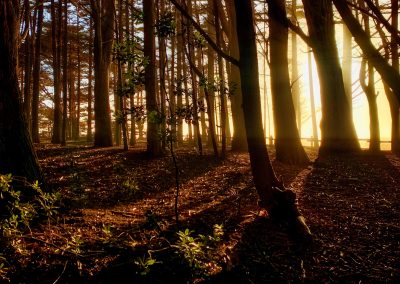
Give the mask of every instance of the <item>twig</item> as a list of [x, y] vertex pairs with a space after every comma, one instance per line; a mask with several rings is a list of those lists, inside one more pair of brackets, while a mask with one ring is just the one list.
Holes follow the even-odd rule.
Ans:
[[52, 283], [55, 284], [59, 281], [66, 270], [67, 265], [68, 263], [68, 259], [65, 263], [64, 267], [61, 273], [57, 279]]

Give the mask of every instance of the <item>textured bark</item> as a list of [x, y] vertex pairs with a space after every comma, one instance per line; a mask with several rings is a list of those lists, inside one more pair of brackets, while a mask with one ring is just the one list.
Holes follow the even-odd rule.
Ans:
[[0, 174], [6, 174], [10, 173], [16, 176], [20, 176], [24, 177], [31, 182], [35, 180], [43, 181], [43, 179], [38, 162], [27, 127], [24, 117], [20, 102], [20, 92], [18, 84], [17, 68], [18, 64], [17, 57], [18, 59], [17, 41], [19, 30], [19, 1], [15, 0], [0, 1], [0, 27], [2, 35], [0, 38], [0, 52], [2, 56], [0, 58], [0, 162]]
[[[231, 96], [230, 100], [231, 102], [232, 114], [233, 134], [231, 148], [232, 151], [247, 151], [247, 144], [242, 105], [242, 94], [240, 86], [241, 85], [240, 78], [240, 72], [238, 66], [230, 63], [230, 72], [228, 73], [228, 77]], [[238, 39], [236, 31], [236, 15], [233, 0], [229, 0], [227, 3], [227, 11], [230, 19], [229, 24], [229, 30], [230, 38], [229, 46], [230, 55], [235, 58], [239, 58], [239, 54]]]
[[94, 145], [98, 147], [105, 147], [112, 146], [112, 142], [111, 119], [109, 99], [109, 77], [114, 30], [114, 25], [115, 9], [113, 0], [92, 0], [92, 5], [95, 29], [94, 44], [94, 72], [95, 76], [94, 97], [94, 114], [95, 126]]
[[[32, 94], [31, 90], [32, 68], [33, 44], [33, 31], [31, 35], [29, 31], [25, 39], [25, 60], [24, 69], [25, 67], [24, 74], [24, 97], [23, 108], [29, 131], [31, 128], [31, 112]], [[27, 28], [30, 29], [31, 16], [29, 0], [25, 0], [25, 24], [28, 25]]]
[[303, 0], [304, 9], [313, 50], [317, 65], [321, 91], [322, 119], [320, 124], [321, 130], [321, 141], [320, 154], [335, 152], [341, 152], [356, 151], [360, 150], [359, 144], [352, 119], [349, 103], [346, 96], [343, 81], [342, 72], [340, 67], [334, 32], [333, 11], [331, 0], [321, 0], [315, 1], [307, 0]]
[[270, 54], [271, 87], [276, 140], [275, 144], [276, 152], [276, 159], [283, 162], [291, 164], [304, 164], [310, 162], [301, 144], [300, 138], [296, 123], [296, 117], [291, 90], [288, 65], [288, 27], [284, 25], [286, 17], [285, 0], [272, 0], [268, 2]]
[[[216, 134], [215, 109], [215, 94], [212, 88], [208, 88], [208, 95], [207, 108], [210, 108], [210, 113], [208, 116], [209, 123], [209, 127], [214, 129], [214, 133], [215, 137], [212, 137], [210, 132], [208, 138], [208, 145], [213, 145], [213, 143], [216, 142]], [[215, 56], [214, 51], [208, 43], [207, 48], [207, 80], [209, 84], [214, 84], [214, 76], [215, 78], [214, 68]], [[208, 7], [211, 7], [207, 11], [207, 23], [206, 25], [207, 31], [213, 41], [215, 38], [215, 27], [213, 24], [214, 20], [213, 9], [213, 0], [208, 0]], [[214, 142], [213, 141], [214, 138]]]
[[[61, 106], [60, 81], [61, 76], [60, 71], [60, 46], [59, 35], [57, 35], [57, 25], [60, 25], [56, 12], [55, 1], [51, 0], [51, 26], [52, 58], [53, 67], [54, 97], [54, 103], [53, 126], [53, 130], [51, 143], [58, 144], [61, 142], [61, 117], [62, 119]], [[58, 10], [58, 14], [62, 12]]]
[[[147, 114], [159, 114], [156, 98], [156, 83], [155, 60], [155, 48], [154, 25], [154, 10], [155, 12], [154, 0], [149, 0], [147, 1], [143, 1], [144, 39], [144, 56], [148, 59], [148, 63], [145, 69], [145, 80], [146, 102], [146, 106]], [[159, 132], [159, 126], [157, 122], [147, 119], [147, 153], [151, 156], [158, 156], [162, 153], [160, 140], [158, 136]]]
[[235, 0], [235, 4], [237, 16], [237, 31], [239, 43], [240, 57], [239, 63], [241, 78], [241, 87], [243, 95], [243, 106], [247, 139], [249, 150], [250, 160], [254, 183], [260, 199], [259, 205], [267, 209], [269, 214], [275, 219], [288, 222], [298, 235], [308, 240], [311, 238], [311, 233], [304, 220], [297, 208], [295, 201], [295, 195], [291, 190], [285, 189], [283, 185], [277, 180], [268, 156], [262, 125], [260, 98], [259, 77], [257, 63], [257, 54], [256, 39], [252, 7], [252, 1]]
[[92, 83], [93, 61], [93, 50], [92, 46], [93, 42], [93, 22], [92, 18], [90, 18], [89, 29], [89, 34], [88, 51], [89, 55], [88, 56], [89, 65], [88, 70], [88, 88], [87, 101], [88, 105], [87, 112], [87, 136], [86, 138], [89, 143], [93, 140], [92, 129], [92, 100], [93, 96], [92, 91]]
[[[61, 145], [64, 146], [66, 145], [67, 123], [67, 103], [68, 81], [68, 56], [67, 52], [68, 42], [68, 35], [67, 31], [68, 25], [68, 19], [67, 0], [62, 1], [60, 0], [59, 3], [59, 7], [60, 13], [63, 13], [62, 26], [62, 67], [63, 69], [62, 80], [63, 98], [62, 96], [63, 106], [63, 110], [61, 140]], [[63, 2], [64, 4], [64, 9], [63, 6]]]
[[43, 20], [44, 0], [38, 0], [36, 4], [37, 4], [38, 13], [36, 29], [35, 45], [35, 49], [32, 79], [33, 79], [32, 98], [32, 121], [31, 132], [32, 138], [34, 143], [40, 143], [39, 132], [39, 99], [40, 77], [40, 67], [41, 63], [40, 59], [41, 47], [41, 37], [43, 24]]
[[[226, 111], [225, 85], [224, 78], [224, 71], [222, 57], [219, 55], [217, 55], [218, 70], [219, 80], [220, 80], [219, 85], [220, 108], [221, 144], [221, 157], [225, 159], [226, 153], [226, 145], [227, 135], [226, 131], [227, 127]], [[221, 39], [222, 33], [219, 20], [220, 16], [219, 15], [218, 6], [216, 0], [214, 0], [214, 22], [216, 34], [217, 47], [221, 48], [222, 43]]]

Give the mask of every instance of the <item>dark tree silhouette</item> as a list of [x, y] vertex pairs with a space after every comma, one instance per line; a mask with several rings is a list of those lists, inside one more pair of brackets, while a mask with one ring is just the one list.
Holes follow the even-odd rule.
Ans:
[[42, 180], [42, 177], [38, 162], [22, 111], [20, 101], [20, 92], [18, 84], [17, 69], [18, 64], [17, 59], [17, 41], [19, 29], [19, 0], [11, 0], [9, 1], [0, 1], [0, 29], [2, 34], [0, 37], [0, 67], [0, 164], [0, 173], [4, 174], [9, 173], [19, 176], [26, 177], [28, 181]]

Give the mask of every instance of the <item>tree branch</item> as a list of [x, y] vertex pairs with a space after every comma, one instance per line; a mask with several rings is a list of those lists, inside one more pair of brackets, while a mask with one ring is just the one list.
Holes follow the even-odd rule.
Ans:
[[193, 26], [204, 38], [208, 43], [214, 50], [216, 52], [222, 57], [231, 63], [237, 66], [239, 65], [239, 60], [231, 56], [226, 53], [221, 49], [218, 46], [205, 31], [201, 28], [200, 24], [196, 22], [184, 8], [175, 0], [169, 0], [184, 17], [190, 21], [190, 22]]

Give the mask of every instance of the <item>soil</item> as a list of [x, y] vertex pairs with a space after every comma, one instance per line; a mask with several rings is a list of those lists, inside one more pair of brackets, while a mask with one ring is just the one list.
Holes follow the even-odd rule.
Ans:
[[[19, 249], [11, 255], [5, 253], [7, 273], [2, 275], [4, 282], [19, 283], [284, 283], [353, 283], [400, 282], [400, 158], [388, 152], [373, 154], [366, 152], [349, 155], [337, 155], [316, 159], [316, 150], [306, 149], [313, 163], [302, 167], [286, 165], [273, 160], [274, 168], [285, 184], [296, 192], [300, 209], [314, 236], [314, 242], [305, 244], [295, 238], [284, 224], [277, 224], [257, 207], [257, 197], [252, 180], [248, 154], [230, 152], [224, 160], [215, 158], [210, 151], [200, 156], [193, 147], [186, 146], [176, 150], [179, 173], [178, 227], [175, 218], [175, 199], [176, 189], [175, 168], [170, 155], [157, 158], [147, 158], [143, 144], [124, 152], [118, 148], [102, 149], [76, 145], [62, 148], [44, 144], [36, 146], [49, 189], [62, 193], [62, 199], [57, 217], [34, 225], [24, 236], [18, 239]], [[222, 225], [224, 233], [220, 240], [214, 240], [199, 246], [200, 250], [192, 259], [183, 256], [177, 232], [189, 229], [195, 245], [201, 243], [199, 233], [211, 239], [214, 224]], [[272, 161], [275, 155], [269, 148]]]

